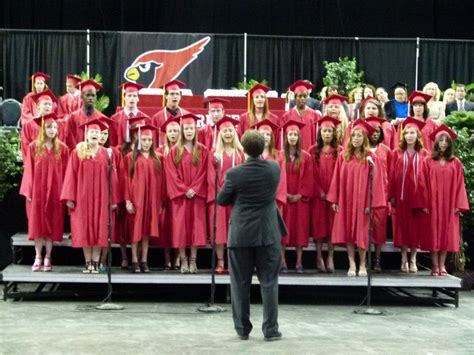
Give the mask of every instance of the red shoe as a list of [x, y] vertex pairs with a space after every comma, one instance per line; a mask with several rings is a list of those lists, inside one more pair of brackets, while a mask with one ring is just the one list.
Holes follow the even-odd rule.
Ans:
[[431, 276], [440, 276], [440, 274], [438, 266], [434, 266], [432, 267]]
[[215, 269], [215, 273], [220, 275], [224, 274], [228, 273], [227, 272], [224, 266], [217, 266]]
[[35, 272], [40, 271], [42, 268], [42, 262], [43, 262], [42, 258], [35, 258], [35, 261], [32, 267], [32, 271]]
[[43, 271], [48, 272], [52, 271], [52, 267], [51, 260], [50, 258], [44, 258], [44, 262]]
[[442, 268], [439, 272], [439, 276], [447, 276], [448, 274], [448, 273], [445, 268]]

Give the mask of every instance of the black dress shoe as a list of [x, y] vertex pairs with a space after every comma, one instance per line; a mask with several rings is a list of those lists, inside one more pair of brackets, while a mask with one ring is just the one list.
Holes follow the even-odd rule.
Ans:
[[239, 335], [239, 339], [242, 340], [248, 340], [249, 339], [249, 335]]
[[274, 341], [281, 340], [282, 338], [282, 333], [280, 332], [278, 332], [273, 335], [267, 336], [264, 337], [264, 341]]

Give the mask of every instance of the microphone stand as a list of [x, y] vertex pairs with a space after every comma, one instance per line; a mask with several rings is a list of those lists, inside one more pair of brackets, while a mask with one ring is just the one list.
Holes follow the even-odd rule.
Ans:
[[373, 222], [373, 174], [374, 164], [372, 160], [368, 160], [369, 168], [369, 219], [368, 242], [368, 252], [367, 283], [366, 308], [353, 311], [357, 314], [370, 315], [383, 315], [384, 312], [371, 307], [372, 267], [372, 259], [371, 255], [372, 251]]
[[111, 249], [112, 241], [112, 203], [111, 199], [112, 193], [112, 184], [111, 180], [112, 176], [112, 152], [111, 148], [107, 148], [108, 158], [108, 237], [107, 264], [108, 292], [106, 298], [100, 304], [95, 307], [98, 310], [123, 310], [123, 306], [117, 304], [111, 303], [113, 290], [112, 287], [111, 277], [112, 255], [112, 247]]
[[214, 304], [216, 284], [215, 283], [215, 273], [216, 255], [215, 257], [216, 249], [216, 233], [217, 225], [216, 227], [217, 204], [218, 176], [218, 164], [219, 162], [217, 158], [215, 158], [215, 172], [214, 189], [215, 187], [214, 195], [213, 218], [212, 241], [211, 272], [211, 286], [210, 301], [205, 305], [198, 308], [198, 311], [205, 313], [217, 313], [225, 311], [223, 308]]

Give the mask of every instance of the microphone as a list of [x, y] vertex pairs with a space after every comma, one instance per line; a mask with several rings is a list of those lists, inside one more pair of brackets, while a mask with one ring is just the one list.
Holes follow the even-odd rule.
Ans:
[[375, 164], [371, 156], [367, 156], [367, 158], [366, 158], [368, 162], [371, 166], [375, 166]]
[[107, 148], [108, 158], [111, 159], [112, 157], [112, 149], [111, 148]]

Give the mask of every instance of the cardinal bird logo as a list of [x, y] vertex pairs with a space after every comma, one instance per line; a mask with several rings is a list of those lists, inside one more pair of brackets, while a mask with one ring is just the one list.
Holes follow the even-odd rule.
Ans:
[[209, 42], [211, 38], [207, 36], [184, 48], [176, 50], [156, 50], [148, 51], [139, 55], [133, 62], [124, 72], [124, 78], [129, 81], [143, 85], [149, 88], [160, 88], [165, 84], [172, 80], [177, 78], [186, 67], [195, 60]]

